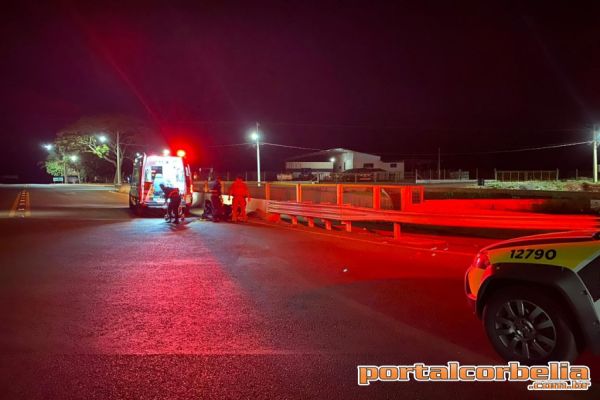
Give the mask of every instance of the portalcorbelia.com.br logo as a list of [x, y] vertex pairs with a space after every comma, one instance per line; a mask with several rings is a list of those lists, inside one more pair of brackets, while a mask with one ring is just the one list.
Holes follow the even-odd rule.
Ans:
[[444, 365], [429, 365], [422, 363], [417, 363], [410, 365], [358, 365], [358, 385], [367, 386], [375, 382], [406, 382], [410, 381], [429, 382], [529, 382], [527, 389], [540, 391], [547, 390], [588, 390], [591, 386], [591, 377], [589, 367], [581, 365], [572, 365], [568, 362], [550, 362], [546, 365], [538, 365], [530, 366], [522, 365], [518, 362], [510, 362], [506, 365], [462, 365], [458, 362], [451, 361]]

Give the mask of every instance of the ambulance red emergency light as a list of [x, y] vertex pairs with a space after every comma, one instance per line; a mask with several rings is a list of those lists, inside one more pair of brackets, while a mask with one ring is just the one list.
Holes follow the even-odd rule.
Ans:
[[191, 207], [193, 188], [192, 179], [189, 165], [185, 160], [185, 152], [179, 149], [176, 156], [170, 156], [168, 151], [163, 152], [163, 156], [140, 154], [134, 161], [133, 171], [129, 196], [129, 206], [136, 214], [141, 215], [148, 209], [161, 209], [165, 207], [165, 198], [160, 185], [163, 184], [169, 187], [177, 187], [182, 195], [185, 208], [187, 213]]

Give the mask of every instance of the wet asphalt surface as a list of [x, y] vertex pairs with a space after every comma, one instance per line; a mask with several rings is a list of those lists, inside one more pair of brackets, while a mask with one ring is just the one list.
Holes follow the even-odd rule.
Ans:
[[[398, 365], [417, 363], [444, 364], [451, 360], [471, 364], [503, 364], [488, 344], [480, 323], [467, 308], [462, 283], [464, 272], [476, 250], [490, 243], [490, 239], [442, 236], [409, 235], [399, 243], [365, 232], [332, 232], [252, 220], [248, 224], [212, 223], [192, 217], [176, 227], [160, 218], [134, 218], [127, 209], [127, 196], [102, 187], [29, 185], [0, 187], [0, 397], [14, 399], [71, 398], [91, 399], [234, 398], [415, 398], [593, 398], [599, 394], [595, 387], [586, 393], [529, 393], [522, 383], [377, 383], [365, 388], [357, 386], [357, 364]], [[28, 216], [8, 213], [22, 188], [29, 192], [31, 208]], [[598, 358], [585, 353], [577, 362], [591, 365], [593, 380], [600, 364]]]

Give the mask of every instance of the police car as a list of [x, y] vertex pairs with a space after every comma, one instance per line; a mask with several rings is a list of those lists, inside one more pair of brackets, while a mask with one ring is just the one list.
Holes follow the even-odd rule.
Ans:
[[476, 314], [482, 321], [488, 337], [496, 351], [505, 359], [530, 364], [546, 363], [550, 361], [573, 361], [584, 348], [589, 348], [596, 354], [600, 353], [600, 232], [590, 231], [574, 231], [530, 236], [504, 241], [484, 248], [475, 257], [465, 276], [466, 295]]

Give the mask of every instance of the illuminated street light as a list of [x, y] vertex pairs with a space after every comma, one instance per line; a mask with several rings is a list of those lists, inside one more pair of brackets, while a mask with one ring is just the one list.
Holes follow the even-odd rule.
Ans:
[[52, 150], [54, 146], [51, 144], [44, 144], [43, 146], [47, 151], [51, 151]]
[[78, 156], [76, 155], [73, 155], [69, 156], [69, 157], [72, 162], [76, 162], [78, 160]]
[[260, 168], [260, 143], [259, 124], [257, 121], [256, 126], [256, 130], [251, 133], [250, 136], [251, 139], [256, 142], [257, 156], [256, 154], [257, 160], [257, 185], [259, 186], [261, 185]]
[[330, 160], [330, 162], [334, 163], [335, 162], [335, 158], [333, 157], [331, 157]]
[[[121, 166], [122, 158], [121, 154], [120, 137], [120, 131], [116, 130], [116, 139], [114, 143], [114, 147], [116, 158], [116, 185], [119, 186], [121, 185]], [[103, 134], [97, 136], [98, 141], [103, 144], [109, 142], [109, 137]]]
[[593, 150], [593, 182], [596, 183], [598, 182], [598, 158], [597, 154], [599, 137], [599, 131], [597, 125], [594, 125], [592, 129], [593, 141], [592, 140]]
[[163, 152], [163, 156], [169, 156], [170, 154], [170, 150], [168, 149], [163, 149], [162, 154]]

